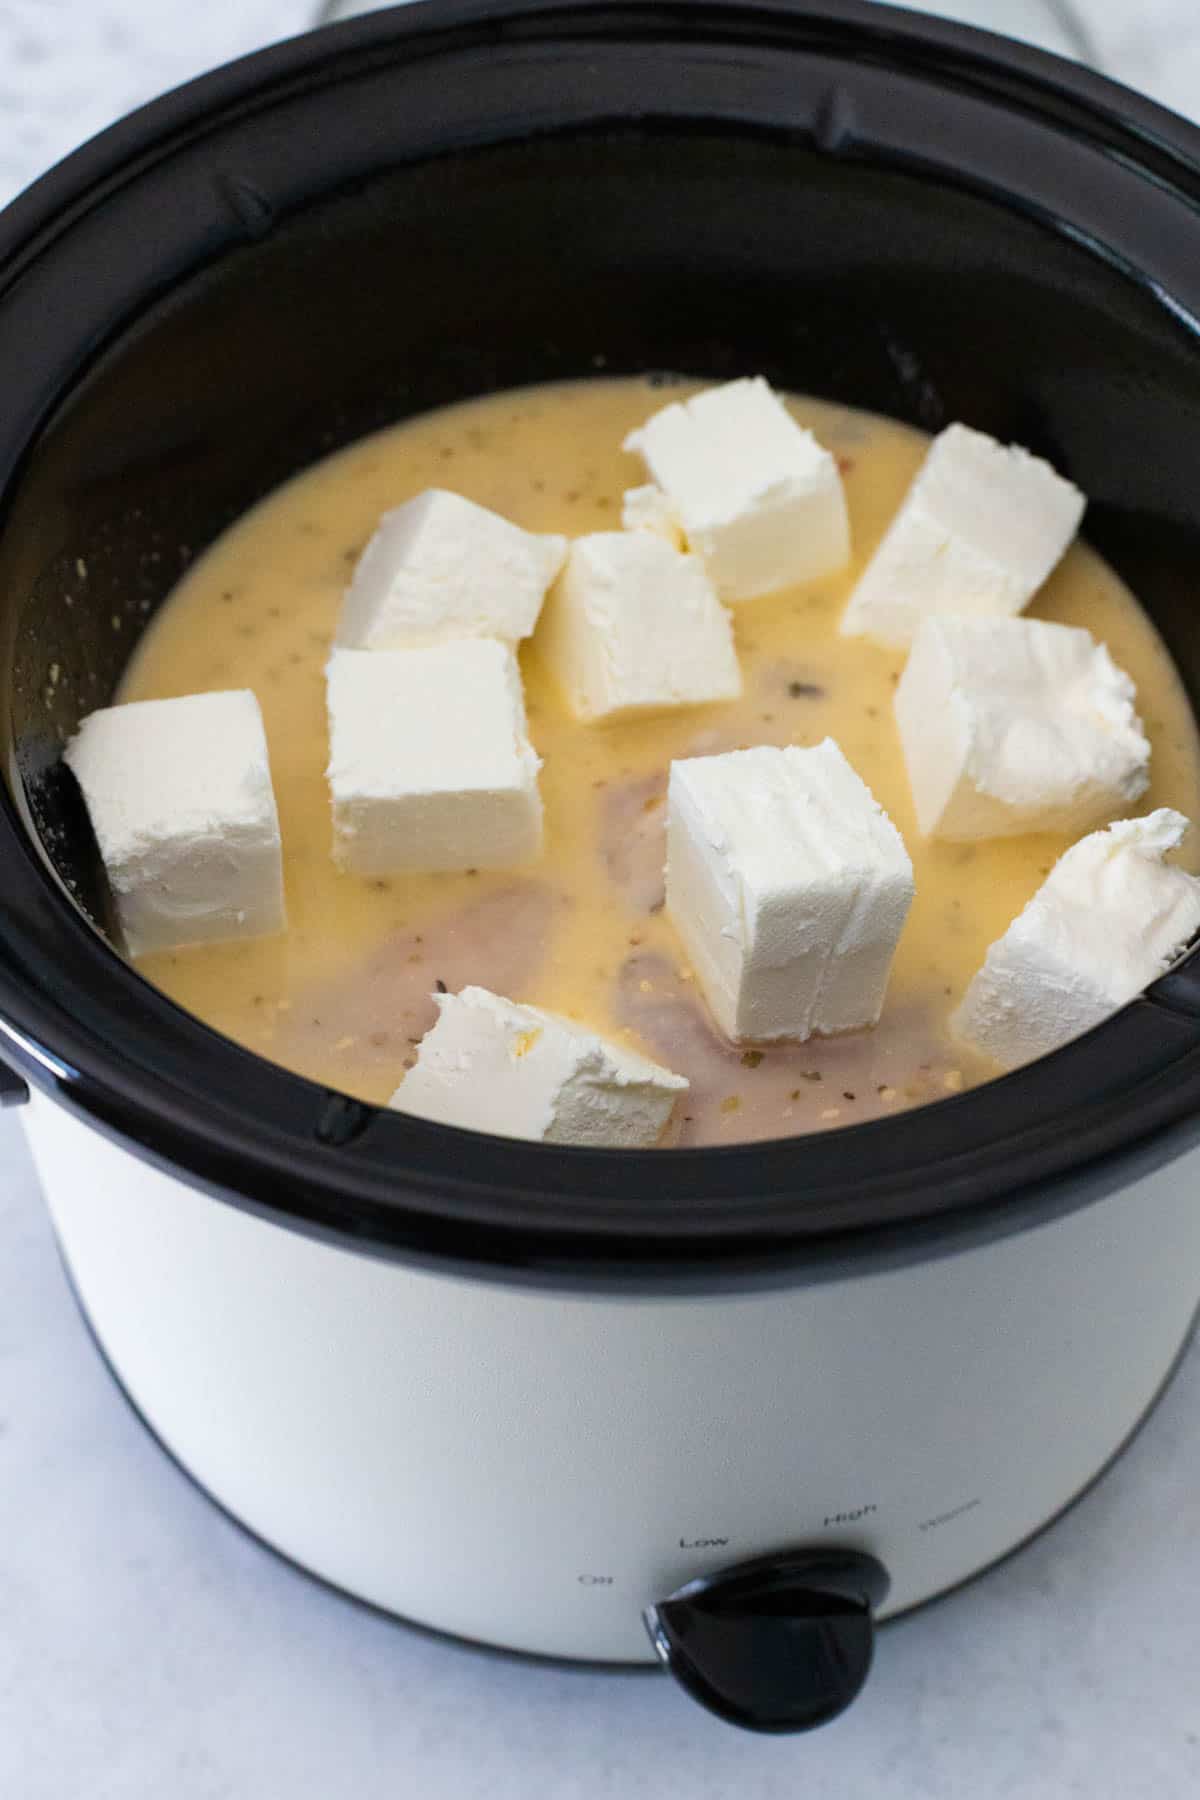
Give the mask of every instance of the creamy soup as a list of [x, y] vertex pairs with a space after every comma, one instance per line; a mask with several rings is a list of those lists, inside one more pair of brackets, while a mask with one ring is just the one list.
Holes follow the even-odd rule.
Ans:
[[[338, 871], [332, 860], [324, 668], [349, 573], [383, 513], [428, 486], [449, 487], [533, 530], [574, 535], [619, 527], [622, 490], [644, 479], [639, 463], [619, 448], [629, 429], [695, 386], [628, 378], [543, 386], [463, 404], [384, 431], [317, 465], [260, 504], [205, 554], [160, 612], [140, 647], [118, 698], [130, 701], [249, 686], [262, 702], [282, 827], [289, 927], [284, 937], [145, 956], [137, 965], [145, 977], [218, 1030], [297, 1072], [375, 1103], [390, 1098], [435, 1016], [431, 992], [476, 983], [512, 999], [551, 1008], [638, 1049], [691, 1079], [670, 1140], [686, 1145], [768, 1138], [849, 1124], [958, 1092], [997, 1073], [951, 1038], [948, 1020], [985, 953], [1037, 888], [1068, 840], [1042, 835], [964, 845], [923, 841], [917, 833], [891, 703], [905, 655], [837, 634], [849, 590], [901, 500], [927, 446], [921, 434], [889, 420], [798, 397], [789, 407], [840, 460], [852, 522], [855, 560], [840, 576], [736, 606], [733, 617], [746, 687], [742, 700], [601, 725], [577, 723], [538, 657], [537, 636], [521, 652], [531, 736], [544, 761], [545, 855], [524, 870], [361, 879]], [[670, 760], [757, 744], [814, 744], [832, 735], [904, 835], [913, 862], [917, 895], [897, 953], [882, 1021], [876, 1029], [784, 1047], [734, 1048], [716, 1034], [663, 904], [665, 789]], [[1153, 754], [1151, 787], [1137, 811], [1167, 805], [1200, 819], [1200, 745], [1189, 705], [1166, 651], [1134, 598], [1099, 557], [1077, 544], [1030, 610], [1033, 616], [1087, 626], [1134, 679]]]

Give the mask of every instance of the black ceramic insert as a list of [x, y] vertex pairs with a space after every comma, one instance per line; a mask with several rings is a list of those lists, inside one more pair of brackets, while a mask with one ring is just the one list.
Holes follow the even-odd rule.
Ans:
[[27, 1076], [204, 1185], [297, 1224], [412, 1255], [568, 1276], [713, 1276], [913, 1247], [967, 1229], [1010, 1229], [1035, 1210], [1079, 1203], [1191, 1139], [1200, 1091], [1200, 990], [1186, 965], [1160, 992], [1039, 1066], [931, 1109], [821, 1137], [719, 1152], [573, 1153], [452, 1132], [333, 1097], [223, 1041], [148, 988], [108, 949], [105, 883], [59, 748], [85, 712], [108, 699], [142, 628], [195, 554], [280, 479], [367, 429], [453, 399], [552, 377], [662, 369], [717, 379], [745, 371], [934, 428], [957, 416], [1051, 456], [1092, 498], [1087, 531], [1153, 613], [1194, 694], [1200, 694], [1200, 638], [1193, 617], [1200, 520], [1194, 449], [1200, 438], [1200, 133], [1095, 76], [979, 34], [858, 4], [467, 4], [438, 0], [284, 44], [162, 100], [72, 157], [0, 220], [0, 633], [0, 716], [13, 768], [0, 819], [0, 1050]]

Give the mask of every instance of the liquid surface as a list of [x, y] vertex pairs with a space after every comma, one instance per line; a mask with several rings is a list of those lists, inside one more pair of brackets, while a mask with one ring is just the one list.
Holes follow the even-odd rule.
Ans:
[[[671, 1141], [693, 1145], [766, 1138], [844, 1125], [953, 1093], [997, 1073], [950, 1038], [947, 1021], [988, 948], [1029, 899], [1069, 840], [1049, 835], [953, 846], [919, 838], [891, 704], [905, 655], [836, 633], [849, 591], [914, 476], [928, 440], [895, 422], [804, 399], [788, 404], [840, 460], [850, 509], [855, 559], [838, 577], [736, 606], [733, 616], [746, 689], [742, 700], [601, 726], [578, 724], [538, 659], [536, 638], [521, 652], [531, 736], [543, 760], [546, 854], [527, 870], [366, 880], [340, 873], [331, 861], [324, 672], [343, 590], [381, 514], [432, 484], [454, 489], [533, 530], [579, 534], [619, 528], [622, 490], [645, 479], [639, 463], [619, 450], [626, 433], [690, 384], [664, 389], [645, 380], [601, 380], [521, 390], [447, 409], [371, 437], [306, 472], [247, 515], [192, 570], [147, 631], [118, 698], [128, 701], [249, 686], [262, 703], [282, 826], [289, 926], [285, 937], [146, 956], [139, 972], [216, 1029], [299, 1073], [375, 1103], [389, 1099], [435, 1015], [431, 991], [473, 984], [566, 1014], [649, 1054], [692, 1080]], [[735, 1049], [716, 1035], [662, 904], [666, 773], [671, 759], [763, 743], [811, 745], [831, 734], [902, 832], [914, 864], [916, 899], [899, 947], [882, 1021], [875, 1030], [781, 1048]], [[1030, 615], [1089, 627], [1133, 678], [1153, 751], [1151, 787], [1137, 811], [1167, 804], [1200, 819], [1200, 744], [1189, 705], [1165, 649], [1130, 593], [1091, 550], [1077, 544], [1030, 609]]]

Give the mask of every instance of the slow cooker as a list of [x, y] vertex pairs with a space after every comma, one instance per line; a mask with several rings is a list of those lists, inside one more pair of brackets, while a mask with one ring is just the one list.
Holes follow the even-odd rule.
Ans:
[[1051, 456], [1090, 496], [1089, 534], [1150, 610], [1193, 694], [1199, 694], [1200, 132], [1096, 76], [1004, 41], [855, 1], [437, 0], [298, 39], [211, 75], [122, 122], [51, 173], [0, 219], [0, 581], [6, 782], [0, 804], [0, 1043], [75, 1291], [118, 1378], [168, 1450], [239, 1521], [308, 1570], [401, 1616], [512, 1651], [622, 1663], [663, 1659], [697, 1698], [737, 1723], [778, 1731], [821, 1723], [854, 1697], [871, 1659], [873, 1625], [961, 1583], [1041, 1529], [1095, 1478], [1155, 1402], [1200, 1303], [1200, 959], [1187, 955], [1141, 999], [1055, 1055], [983, 1088], [889, 1120], [759, 1146], [636, 1154], [560, 1149], [439, 1128], [317, 1088], [222, 1039], [148, 987], [111, 947], [103, 871], [59, 751], [83, 714], [108, 700], [140, 632], [194, 555], [273, 484], [332, 448], [397, 417], [504, 386], [595, 371], [746, 372], [933, 428], [956, 417]]

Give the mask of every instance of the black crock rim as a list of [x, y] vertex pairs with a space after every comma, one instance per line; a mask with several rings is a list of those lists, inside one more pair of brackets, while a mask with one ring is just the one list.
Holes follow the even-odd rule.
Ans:
[[[1031, 1222], [1110, 1189], [1123, 1172], [1155, 1166], [1200, 1135], [1200, 952], [1096, 1030], [1028, 1069], [912, 1112], [809, 1137], [718, 1149], [630, 1152], [554, 1148], [444, 1128], [344, 1099], [231, 1044], [152, 990], [88, 925], [31, 843], [12, 792], [0, 795], [0, 1046], [6, 1060], [37, 1085], [142, 1156], [262, 1215], [358, 1247], [464, 1269], [607, 1279], [773, 1274], [829, 1262], [841, 1268], [887, 1247], [917, 1252]], [[943, 65], [958, 77], [995, 77], [1027, 103], [1063, 104], [1156, 158], [1200, 180], [1200, 131], [1147, 100], [1059, 58], [961, 26], [855, 0], [582, 0], [515, 0], [498, 12], [491, 0], [429, 0], [287, 40], [201, 77], [130, 115], [68, 157], [0, 215], [0, 293], [113, 187], [187, 138], [346, 63], [444, 42], [501, 42], [507, 32], [550, 39], [666, 30], [739, 35], [762, 28], [781, 38], [827, 31], [878, 59]]]

